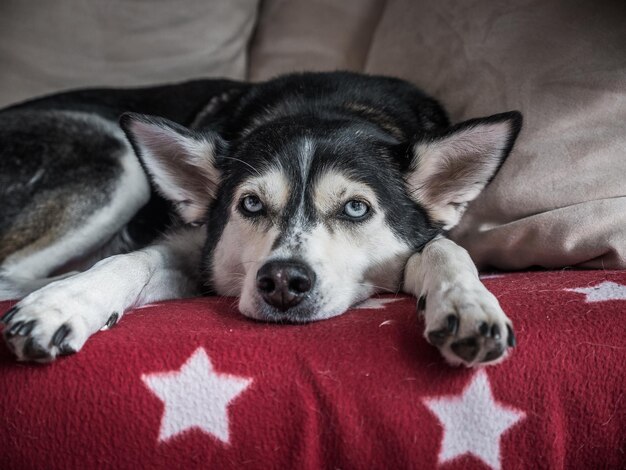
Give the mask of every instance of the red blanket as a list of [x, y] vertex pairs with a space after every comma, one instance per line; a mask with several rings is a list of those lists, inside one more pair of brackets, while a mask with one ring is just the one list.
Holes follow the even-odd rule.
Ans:
[[15, 363], [5, 345], [0, 346], [0, 469], [45, 468], [166, 468], [443, 468], [447, 469], [484, 468], [624, 468], [626, 457], [626, 272], [564, 272], [510, 274], [484, 279], [515, 324], [518, 346], [508, 360], [497, 366], [475, 369], [448, 367], [422, 336], [423, 322], [416, 313], [414, 298], [381, 296], [337, 318], [300, 327], [253, 322], [236, 313], [233, 299], [204, 298], [160, 303], [128, 313], [112, 331], [95, 334], [80, 353], [45, 366]]

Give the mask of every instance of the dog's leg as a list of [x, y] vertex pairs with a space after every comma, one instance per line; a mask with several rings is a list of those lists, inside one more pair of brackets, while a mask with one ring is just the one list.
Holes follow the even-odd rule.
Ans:
[[33, 279], [26, 277], [6, 276], [0, 275], [0, 300], [20, 299], [33, 292], [53, 282], [70, 277], [77, 274], [77, 270], [60, 275], [51, 277]]
[[30, 294], [2, 317], [5, 340], [18, 359], [45, 362], [52, 360], [57, 356], [78, 351], [92, 334], [115, 324], [128, 309], [155, 301], [193, 295], [197, 293], [199, 273], [199, 260], [205, 235], [203, 229], [187, 229], [159, 244], [127, 254], [112, 256], [101, 261], [89, 270], [71, 277], [54, 282]]
[[440, 350], [447, 362], [454, 365], [463, 364], [467, 366], [497, 362], [505, 357], [509, 348], [516, 344], [511, 322], [501, 308], [498, 301], [493, 294], [489, 292], [479, 279], [477, 270], [467, 251], [446, 238], [437, 238], [427, 244], [421, 253], [414, 254], [406, 264], [403, 290], [418, 297], [418, 310], [425, 315], [425, 338]]

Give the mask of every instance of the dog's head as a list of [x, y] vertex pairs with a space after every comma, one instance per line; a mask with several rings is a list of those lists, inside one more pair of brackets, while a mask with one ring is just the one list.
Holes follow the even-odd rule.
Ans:
[[443, 230], [455, 226], [468, 203], [477, 197], [509, 153], [522, 122], [519, 113], [514, 112], [468, 121], [438, 133], [423, 133], [414, 141], [402, 142], [372, 123], [347, 119], [283, 118], [265, 122], [228, 143], [214, 131], [191, 131], [164, 119], [126, 114], [121, 121], [159, 192], [174, 203], [186, 224], [207, 224], [207, 240], [203, 256], [205, 278], [217, 294], [239, 296], [239, 311], [250, 317], [266, 320], [308, 321], [335, 316], [377, 291], [398, 291], [407, 258]]

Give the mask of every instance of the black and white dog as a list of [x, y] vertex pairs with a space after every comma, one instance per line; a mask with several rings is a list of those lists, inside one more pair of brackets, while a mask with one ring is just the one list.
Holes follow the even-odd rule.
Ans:
[[0, 299], [24, 298], [3, 316], [5, 340], [18, 359], [44, 362], [79, 350], [91, 334], [114, 325], [127, 310], [150, 302], [207, 293], [239, 297], [239, 311], [250, 318], [271, 321], [306, 322], [336, 316], [377, 292], [411, 292], [425, 317], [425, 336], [451, 364], [471, 365], [498, 362], [516, 342], [511, 324], [495, 297], [482, 285], [467, 251], [442, 236], [458, 222], [468, 203], [477, 197], [508, 155], [521, 127], [521, 113], [511, 112], [451, 125], [441, 105], [408, 83], [397, 79], [338, 72], [293, 74], [255, 85], [223, 80], [202, 80], [167, 86], [130, 90], [99, 89], [64, 93], [13, 106], [0, 112]]

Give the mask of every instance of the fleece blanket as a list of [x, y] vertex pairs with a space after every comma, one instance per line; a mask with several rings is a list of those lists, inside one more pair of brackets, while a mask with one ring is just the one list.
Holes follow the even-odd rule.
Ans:
[[[338, 468], [345, 469], [404, 468], [484, 469], [561, 468], [580, 469], [623, 468], [626, 461], [626, 271], [564, 271], [522, 273], [490, 276], [484, 278], [514, 322], [519, 343], [510, 358], [500, 365], [475, 369], [449, 367], [422, 337], [423, 321], [416, 312], [414, 299], [403, 296], [379, 296], [334, 319], [302, 326], [265, 324], [238, 315], [234, 299], [204, 298], [158, 303], [127, 313], [113, 330], [96, 334], [80, 353], [47, 365], [16, 364], [5, 346], [0, 344], [0, 469], [165, 468]], [[0, 307], [7, 310], [13, 303], [5, 301]]]

